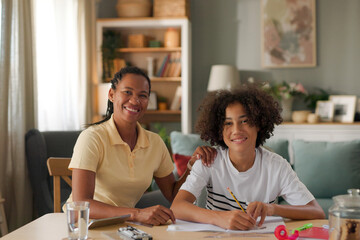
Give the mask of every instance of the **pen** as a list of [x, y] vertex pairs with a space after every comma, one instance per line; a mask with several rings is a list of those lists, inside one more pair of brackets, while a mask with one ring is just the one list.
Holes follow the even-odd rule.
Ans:
[[244, 213], [246, 213], [246, 212], [240, 204], [232, 192], [228, 186], [227, 189], [234, 199]]
[[309, 224], [304, 224], [303, 226], [293, 229], [292, 232], [293, 234], [295, 231], [296, 230], [300, 231], [299, 232], [303, 230], [308, 229], [313, 227], [313, 224], [311, 223], [307, 223]]

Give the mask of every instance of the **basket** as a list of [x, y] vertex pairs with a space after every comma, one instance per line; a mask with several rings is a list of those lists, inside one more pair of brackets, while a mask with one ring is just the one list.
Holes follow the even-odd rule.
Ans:
[[136, 17], [150, 17], [152, 8], [151, 10], [152, 4], [151, 6], [151, 1], [147, 0], [118, 0], [117, 7], [116, 5], [118, 16], [123, 18]]
[[190, 5], [189, 0], [154, 0], [154, 2], [153, 13], [154, 17], [190, 17]]

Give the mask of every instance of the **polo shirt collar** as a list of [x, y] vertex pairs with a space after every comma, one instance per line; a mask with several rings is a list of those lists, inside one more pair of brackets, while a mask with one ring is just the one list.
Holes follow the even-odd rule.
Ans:
[[[113, 117], [113, 115], [112, 115], [108, 122], [108, 126], [107, 129], [110, 140], [111, 145], [122, 144], [127, 144], [121, 137], [117, 130]], [[149, 146], [149, 140], [146, 133], [146, 130], [137, 122], [137, 126], [138, 135], [137, 142], [135, 148], [145, 148]]]

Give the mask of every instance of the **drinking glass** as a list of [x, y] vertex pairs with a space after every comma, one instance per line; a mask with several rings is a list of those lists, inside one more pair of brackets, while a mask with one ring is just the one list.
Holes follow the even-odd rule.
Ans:
[[68, 239], [73, 240], [83, 240], [87, 239], [88, 235], [89, 212], [89, 202], [83, 201], [77, 201], [75, 202], [70, 202], [66, 204], [67, 217], [68, 231]]

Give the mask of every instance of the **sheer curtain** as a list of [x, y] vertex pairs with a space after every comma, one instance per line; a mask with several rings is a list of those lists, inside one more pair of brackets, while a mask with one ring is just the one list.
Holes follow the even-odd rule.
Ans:
[[25, 159], [25, 134], [28, 129], [34, 127], [34, 80], [33, 51], [32, 18], [31, 1], [27, 0], [2, 0], [1, 15], [0, 61], [0, 167], [0, 190], [5, 200], [5, 208], [10, 231], [26, 223], [31, 220], [32, 212], [32, 200]]
[[95, 42], [95, 12], [94, 0], [1, 0], [0, 53], [0, 189], [2, 196], [6, 199], [5, 208], [10, 230], [20, 227], [32, 219], [32, 195], [28, 177], [25, 154], [25, 133], [30, 129], [36, 127], [42, 130], [61, 130], [80, 129], [84, 123], [90, 122], [91, 116], [91, 80], [94, 70]]
[[91, 71], [93, 55], [93, 46], [95, 27], [94, 4], [93, 0], [88, 1], [84, 0], [34, 0], [36, 56], [37, 74], [37, 87], [38, 127], [40, 131], [51, 130], [72, 130], [81, 129], [83, 125], [90, 122], [91, 118]]

